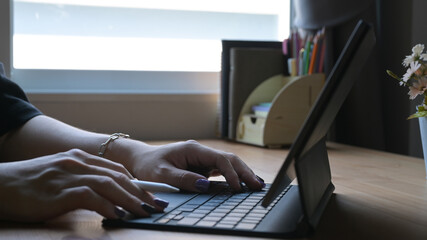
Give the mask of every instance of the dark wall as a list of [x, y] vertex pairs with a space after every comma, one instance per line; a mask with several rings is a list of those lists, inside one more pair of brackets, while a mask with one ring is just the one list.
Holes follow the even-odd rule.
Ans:
[[[427, 38], [424, 29], [423, 12], [427, 7], [427, 1], [419, 0], [372, 0], [370, 1], [362, 1], [363, 6], [348, 14], [349, 18], [345, 19], [339, 22], [334, 22], [327, 27], [327, 37], [329, 37], [330, 48], [328, 49], [330, 66], [335, 62], [355, 25], [359, 19], [363, 19], [373, 24], [377, 38], [377, 45], [366, 65], [361, 67], [361, 74], [338, 115], [330, 135], [331, 139], [343, 143], [413, 156], [422, 157], [421, 143], [417, 119], [407, 120], [405, 119], [415, 111], [415, 106], [419, 104], [421, 99], [412, 102], [407, 94], [408, 89], [400, 86], [397, 81], [385, 74], [387, 68], [402, 76], [405, 70], [401, 63], [405, 56], [411, 54], [412, 46], [418, 43], [426, 43]], [[314, 1], [318, 5], [319, 1], [329, 5], [338, 0], [295, 0], [310, 6]], [[311, 20], [315, 22], [322, 22], [329, 23], [324, 20], [317, 21]], [[334, 10], [329, 17], [334, 18]], [[338, 9], [334, 9], [336, 13], [342, 12]], [[344, 9], [344, 11], [351, 11], [351, 9]]]

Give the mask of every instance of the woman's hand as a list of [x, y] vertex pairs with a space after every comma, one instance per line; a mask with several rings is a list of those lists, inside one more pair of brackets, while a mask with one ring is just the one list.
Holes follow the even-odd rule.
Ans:
[[33, 222], [46, 220], [76, 209], [86, 209], [95, 211], [107, 218], [118, 218], [123, 217], [125, 213], [122, 208], [136, 215], [143, 216], [150, 215], [142, 209], [147, 207], [144, 202], [155, 207], [157, 211], [161, 211], [169, 204], [140, 189], [130, 181], [132, 175], [120, 164], [92, 155], [80, 150], [74, 150], [24, 161], [5, 163], [0, 163], [0, 220], [27, 221]]
[[[203, 192], [207, 191], [209, 184], [208, 177], [212, 176], [223, 175], [231, 187], [236, 190], [241, 190], [240, 182], [244, 182], [250, 189], [259, 190], [264, 186], [263, 180], [256, 176], [250, 168], [240, 159], [236, 155], [207, 147], [193, 140], [183, 142], [179, 142], [158, 146], [147, 145], [134, 141], [131, 150], [130, 160], [127, 166], [137, 178], [152, 181], [163, 182], [186, 190]], [[126, 145], [127, 140], [122, 142]]]

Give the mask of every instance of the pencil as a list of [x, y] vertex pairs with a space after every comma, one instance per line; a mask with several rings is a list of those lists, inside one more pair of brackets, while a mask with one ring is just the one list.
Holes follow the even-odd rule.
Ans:
[[305, 47], [304, 56], [304, 60], [303, 64], [304, 64], [303, 74], [307, 74], [308, 72], [309, 65], [309, 61], [311, 50], [312, 38], [313, 38], [311, 34], [310, 34], [307, 39]]
[[318, 40], [319, 36], [317, 33], [314, 39], [314, 45], [313, 50], [311, 56], [309, 67], [308, 74], [312, 74], [314, 69], [314, 65], [316, 60], [318, 48]]
[[303, 58], [305, 50], [304, 48], [301, 48], [299, 53], [298, 66], [298, 75], [301, 76], [304, 74], [303, 71], [304, 65], [303, 67], [304, 61], [304, 56]]
[[323, 73], [324, 72], [323, 68], [325, 55], [326, 47], [326, 41], [325, 28], [323, 28], [322, 31], [322, 44], [320, 52], [319, 60], [319, 64], [318, 71], [319, 73]]

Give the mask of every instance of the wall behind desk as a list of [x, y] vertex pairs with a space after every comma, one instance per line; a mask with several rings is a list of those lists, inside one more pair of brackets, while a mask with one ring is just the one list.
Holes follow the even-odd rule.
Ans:
[[181, 140], [214, 138], [218, 107], [219, 94], [97, 94], [28, 94], [29, 100], [45, 114], [77, 127], [88, 130], [111, 134], [117, 132], [129, 133], [132, 138], [143, 140]]

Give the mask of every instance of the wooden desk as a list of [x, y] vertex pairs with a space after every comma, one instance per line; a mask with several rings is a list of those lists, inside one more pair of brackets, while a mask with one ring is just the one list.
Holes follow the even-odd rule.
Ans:
[[[336, 187], [335, 193], [328, 206], [312, 239], [427, 239], [427, 182], [425, 178], [424, 162], [420, 159], [332, 143], [328, 143], [329, 154], [333, 178], [333, 182]], [[100, 216], [89, 211], [79, 210], [70, 213], [44, 224], [30, 224], [0, 223], [0, 239], [60, 239], [64, 240], [93, 239], [101, 240], [138, 239], [248, 239], [243, 237], [154, 231], [131, 229], [113, 229], [107, 230], [102, 228]], [[269, 182], [273, 181], [275, 175], [281, 165], [288, 150], [273, 150], [214, 140], [202, 140], [203, 144], [238, 154], [255, 172]]]

